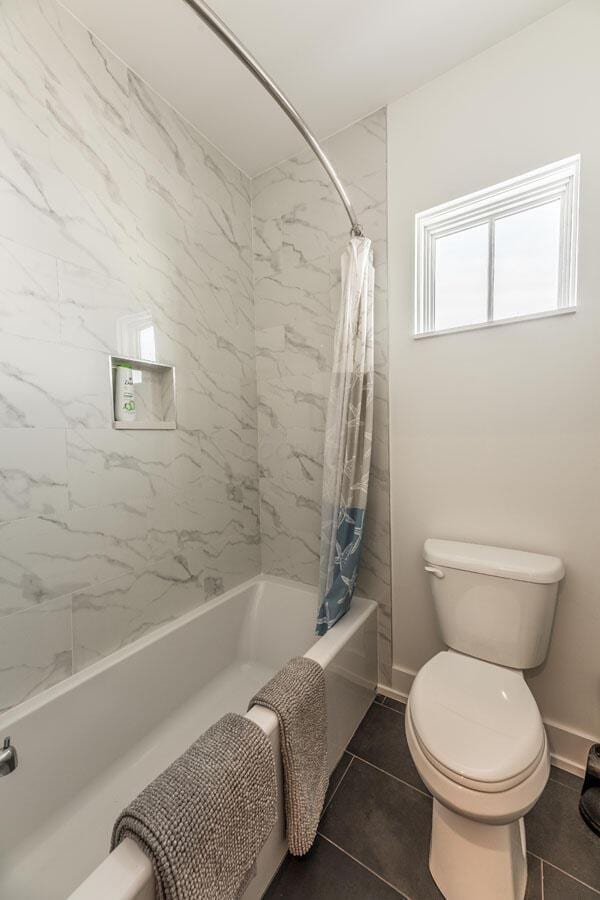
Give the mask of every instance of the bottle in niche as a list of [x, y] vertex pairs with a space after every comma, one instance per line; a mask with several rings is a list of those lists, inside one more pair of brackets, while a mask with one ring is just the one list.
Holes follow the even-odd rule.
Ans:
[[116, 368], [115, 401], [115, 421], [132, 422], [136, 420], [136, 408], [132, 369], [130, 365], [121, 363]]

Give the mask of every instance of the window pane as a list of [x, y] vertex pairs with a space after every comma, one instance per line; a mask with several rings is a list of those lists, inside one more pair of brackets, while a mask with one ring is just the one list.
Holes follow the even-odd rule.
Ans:
[[435, 245], [435, 330], [439, 330], [481, 323], [487, 321], [488, 265], [488, 223], [436, 239]]
[[538, 313], [558, 307], [558, 286], [561, 200], [556, 200], [541, 206], [498, 219], [495, 224], [494, 309], [494, 319], [501, 319]]

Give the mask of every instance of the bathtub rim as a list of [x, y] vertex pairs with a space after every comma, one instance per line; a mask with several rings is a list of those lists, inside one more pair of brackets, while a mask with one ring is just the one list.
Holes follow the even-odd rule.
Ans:
[[[67, 900], [101, 900], [110, 894], [118, 882], [120, 900], [155, 900], [152, 863], [132, 839], [127, 838], [105, 856], [91, 873], [74, 890]], [[343, 646], [362, 628], [370, 617], [377, 614], [377, 602], [359, 595], [354, 597], [350, 610], [323, 636], [315, 636], [315, 641], [303, 655], [316, 661], [326, 670]], [[279, 753], [279, 724], [276, 714], [266, 707], [254, 705], [244, 715], [261, 728], [268, 738], [275, 753]], [[291, 587], [316, 598], [317, 588], [274, 576], [258, 575], [211, 602], [211, 609], [250, 586], [266, 583]], [[209, 607], [207, 603], [167, 625], [134, 643], [136, 650], [155, 640], [194, 619]], [[328, 761], [331, 772], [337, 763], [338, 759]], [[129, 646], [112, 654], [113, 658], [124, 651], [129, 650]], [[278, 866], [282, 860], [288, 848], [284, 848]], [[277, 870], [276, 866], [270, 880], [275, 876]]]
[[[266, 583], [290, 588], [316, 598], [317, 587], [267, 574], [258, 574], [174, 619], [158, 626], [147, 634], [120, 648], [33, 696], [0, 713], [0, 732], [5, 732], [24, 718], [51, 702], [83, 684], [170, 634], [183, 628], [203, 615], [227, 602], [243, 592]], [[377, 606], [376, 602], [360, 595], [355, 595], [350, 609], [329, 632], [320, 637], [315, 634], [315, 641], [303, 655], [316, 661], [325, 669], [339, 648], [363, 623]], [[317, 608], [315, 599], [315, 617]]]

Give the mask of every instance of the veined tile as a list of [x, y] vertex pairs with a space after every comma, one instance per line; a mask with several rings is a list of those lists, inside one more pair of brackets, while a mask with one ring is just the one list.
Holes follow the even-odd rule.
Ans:
[[304, 427], [324, 433], [328, 398], [329, 375], [304, 376], [297, 375], [261, 381], [258, 386], [258, 404], [259, 430], [262, 436], [268, 427], [282, 428]]
[[75, 508], [95, 507], [112, 503], [124, 502], [138, 505], [143, 502], [149, 503], [169, 496], [173, 486], [172, 464], [175, 457], [175, 443], [172, 431], [132, 431], [106, 428], [102, 429], [72, 429], [67, 432], [67, 445], [69, 472], [69, 493], [71, 505]]
[[291, 244], [284, 242], [276, 267], [263, 266], [262, 272], [255, 278], [255, 308], [256, 328], [261, 329], [280, 324], [295, 324], [310, 318], [330, 315], [330, 256], [321, 256], [306, 262]]
[[2, 332], [49, 341], [57, 341], [59, 337], [59, 321], [57, 267], [56, 259], [5, 239], [0, 239], [0, 323]]
[[183, 557], [166, 558], [150, 564], [145, 570], [106, 581], [73, 595], [73, 635], [74, 671], [79, 671], [97, 660], [143, 636], [162, 624], [176, 618], [205, 600], [201, 581], [190, 572]]
[[37, 518], [16, 520], [0, 525], [0, 616], [21, 610], [67, 594], [91, 584], [144, 568], [148, 558], [147, 514], [145, 509], [122, 503], [98, 508], [91, 508]]
[[72, 671], [71, 628], [71, 613], [70, 598], [61, 598], [37, 606], [29, 610], [0, 618], [0, 712], [27, 699], [70, 675]]
[[207, 367], [200, 371], [180, 370], [177, 375], [178, 420], [181, 426], [188, 430], [199, 429], [210, 433], [217, 428], [237, 428], [243, 431], [250, 429], [256, 431], [256, 384], [254, 379], [248, 382], [228, 375], [216, 374]]
[[194, 185], [199, 193], [211, 198], [229, 209], [236, 216], [249, 217], [250, 188], [248, 179], [238, 170], [199, 132], [179, 115], [134, 74], [129, 72], [131, 107], [131, 126], [136, 139], [166, 167]]
[[73, 346], [112, 353], [125, 351], [122, 346], [123, 336], [133, 315], [142, 313], [143, 309], [129, 286], [122, 282], [108, 277], [100, 272], [67, 263], [59, 262], [60, 299], [59, 303], [61, 340]]
[[[283, 572], [284, 561], [292, 562], [296, 558], [303, 568], [313, 571], [315, 564], [318, 569], [320, 547], [321, 501], [320, 495], [310, 483], [285, 481], [277, 484], [274, 479], [260, 479], [260, 509], [261, 537], [269, 549], [266, 559], [271, 567], [265, 570], [272, 574], [280, 574], [273, 570], [278, 552], [282, 553], [281, 559]], [[313, 578], [307, 583], [315, 583]]]
[[18, 0], [7, 0], [2, 4], [3, 20], [3, 36], [20, 58], [20, 68], [35, 73], [40, 73], [48, 87], [68, 93], [72, 103], [76, 102], [102, 116], [104, 127], [119, 127], [125, 130], [127, 123], [128, 101], [127, 69], [124, 64], [113, 55], [61, 6], [51, 0], [38, 0], [34, 3], [23, 3]]
[[331, 316], [321, 316], [297, 321], [294, 325], [282, 325], [256, 331], [256, 354], [257, 376], [259, 381], [297, 375], [306, 376], [329, 374], [331, 370], [333, 353], [334, 322]]
[[110, 411], [108, 384], [108, 366], [106, 356], [56, 344], [0, 334], [0, 427], [26, 427], [61, 428], [78, 426], [97, 427], [108, 424]]
[[99, 270], [114, 277], [126, 279], [131, 273], [135, 232], [134, 219], [127, 209], [80, 188], [48, 165], [4, 143], [0, 143], [0, 235], [35, 249], [76, 264]]
[[326, 140], [324, 144], [327, 152], [345, 184], [353, 184], [375, 172], [385, 171], [387, 162], [386, 109], [382, 108]]
[[0, 429], [0, 522], [42, 514], [50, 515], [66, 511], [68, 506], [67, 487], [67, 466], [64, 430], [47, 430], [23, 428]]
[[308, 262], [334, 252], [340, 252], [349, 240], [349, 225], [347, 215], [336, 194], [333, 191], [326, 196], [302, 205], [286, 215], [283, 220], [284, 242], [292, 248], [298, 259]]

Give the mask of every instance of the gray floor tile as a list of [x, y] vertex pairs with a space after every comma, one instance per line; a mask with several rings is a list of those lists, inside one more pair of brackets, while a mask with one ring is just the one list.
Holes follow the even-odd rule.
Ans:
[[327, 806], [332, 796], [337, 788], [353, 758], [349, 753], [345, 752], [344, 753], [338, 764], [331, 775], [328, 788], [325, 799], [324, 808]]
[[550, 780], [537, 804], [526, 817], [526, 828], [528, 848], [531, 852], [600, 891], [600, 839], [585, 825], [578, 811], [579, 793], [555, 780]]
[[381, 694], [376, 694], [374, 702], [382, 704], [385, 702], [385, 696]]
[[600, 894], [570, 877], [544, 862], [543, 867], [543, 894], [544, 900], [598, 900]]
[[540, 860], [530, 854], [527, 855], [528, 871], [528, 878], [526, 892], [524, 900], [543, 900], [542, 889], [542, 864]]
[[317, 837], [314, 845], [309, 854], [302, 858], [287, 857], [265, 895], [266, 900], [368, 900], [401, 900], [401, 895], [323, 838]]
[[[430, 798], [392, 778], [360, 760], [354, 759], [321, 822], [320, 831], [358, 860], [413, 900], [439, 900], [442, 896], [429, 873], [428, 858], [431, 827], [432, 803]], [[400, 717], [387, 713], [394, 718]]]
[[580, 793], [583, 783], [583, 779], [573, 774], [560, 769], [552, 765], [551, 770], [550, 778]]
[[386, 697], [384, 705], [387, 707], [403, 713], [405, 712], [406, 708], [406, 704], [403, 702], [392, 698]]
[[384, 706], [373, 704], [370, 708], [347, 748], [352, 753], [372, 763], [385, 771], [425, 792], [428, 792], [420, 777], [412, 760], [405, 736], [404, 716]]

